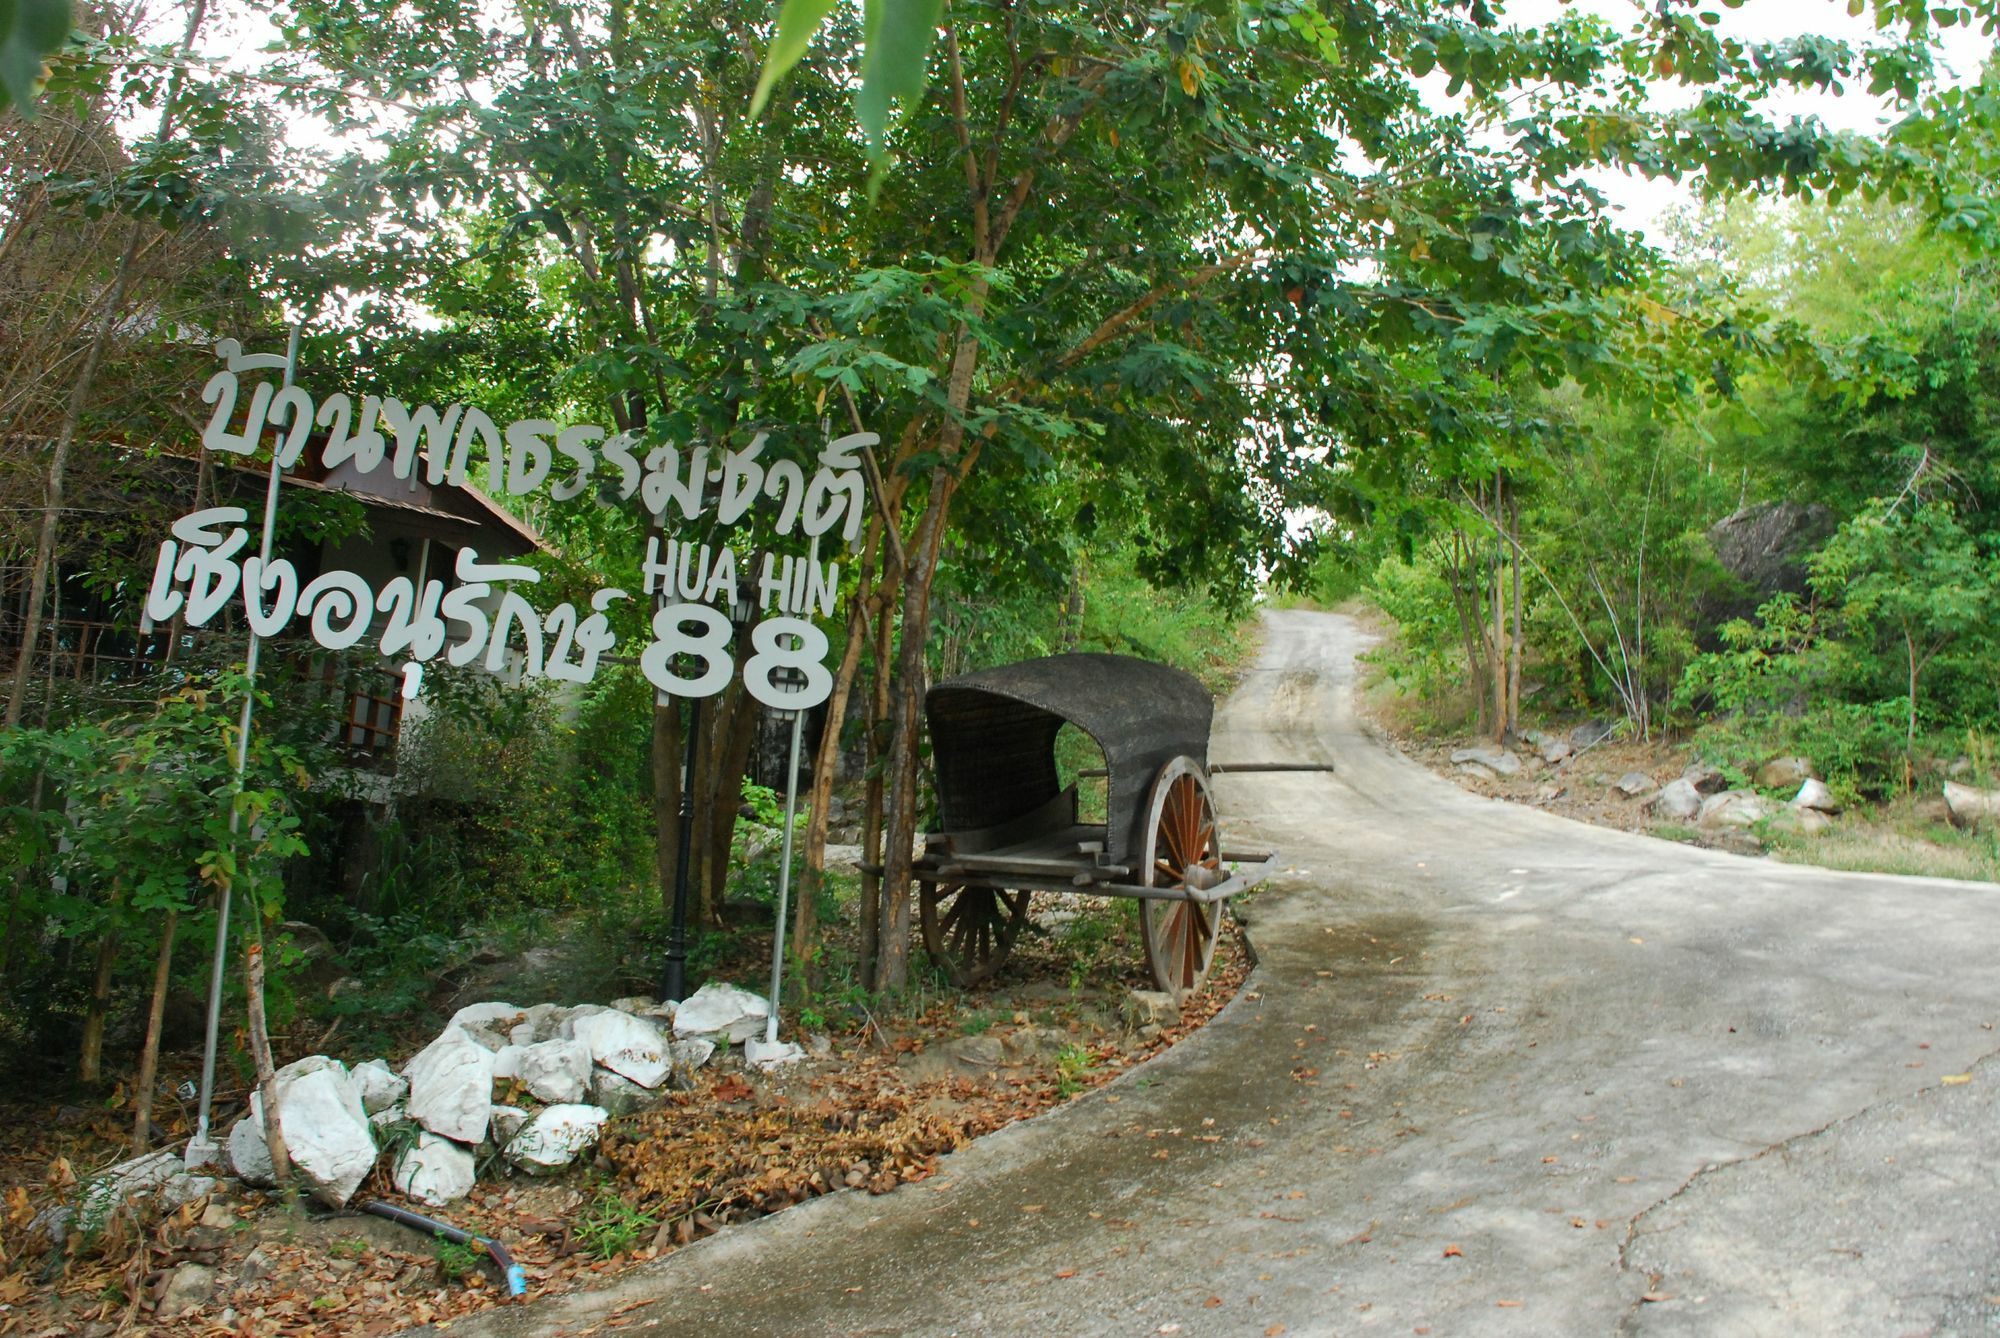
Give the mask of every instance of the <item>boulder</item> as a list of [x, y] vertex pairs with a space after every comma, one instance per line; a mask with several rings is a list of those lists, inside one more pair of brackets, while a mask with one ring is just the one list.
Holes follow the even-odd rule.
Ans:
[[579, 1039], [552, 1039], [519, 1050], [518, 1076], [521, 1083], [539, 1100], [553, 1104], [579, 1103], [586, 1093], [593, 1061], [593, 1053], [589, 1044]]
[[511, 1042], [494, 1051], [493, 1064], [493, 1076], [495, 1081], [519, 1078], [521, 1061], [526, 1048]]
[[1127, 1029], [1134, 1030], [1145, 1025], [1172, 1026], [1181, 1020], [1181, 1006], [1172, 993], [1149, 990], [1128, 990], [1121, 1003], [1122, 1019]]
[[1816, 811], [1825, 814], [1838, 814], [1841, 810], [1841, 805], [1826, 785], [1816, 778], [1808, 778], [1801, 783], [1797, 793], [1790, 802], [1790, 807], [1797, 810]]
[[583, 1004], [564, 1010], [556, 1025], [555, 1037], [566, 1039], [574, 1038], [576, 1026], [586, 1018], [611, 1011], [599, 1005]]
[[1615, 782], [1612, 787], [1628, 798], [1636, 798], [1654, 792], [1655, 784], [1651, 777], [1643, 773], [1633, 771], [1626, 773]]
[[1455, 764], [1482, 767], [1496, 776], [1512, 776], [1521, 770], [1521, 760], [1509, 750], [1495, 746], [1481, 746], [1454, 750], [1450, 755], [1450, 760]]
[[504, 1002], [487, 1002], [468, 1005], [459, 1009], [447, 1024], [446, 1030], [458, 1028], [487, 1049], [497, 1051], [511, 1042], [510, 1032], [524, 1017], [526, 1010]]
[[1599, 719], [1587, 721], [1572, 728], [1567, 739], [1575, 750], [1591, 747], [1611, 737], [1616, 728], [1616, 721]]
[[714, 1042], [700, 1038], [682, 1039], [670, 1043], [669, 1051], [677, 1079], [705, 1066], [716, 1053], [717, 1047]]
[[1969, 827], [1991, 822], [2000, 815], [2000, 791], [1984, 790], [1948, 781], [1943, 784], [1943, 799], [1950, 821], [1956, 826]]
[[1806, 758], [1793, 756], [1772, 758], [1760, 766], [1755, 776], [1755, 783], [1759, 788], [1784, 789], [1795, 787], [1812, 776], [1811, 764]]
[[446, 1206], [470, 1194], [476, 1180], [474, 1155], [469, 1149], [425, 1130], [397, 1159], [392, 1169], [392, 1181], [397, 1189], [419, 1202], [436, 1207]]
[[559, 1005], [544, 1003], [534, 1005], [524, 1010], [523, 1019], [510, 1029], [510, 1039], [515, 1045], [527, 1046], [556, 1038], [559, 1027], [568, 1011]]
[[269, 1187], [275, 1184], [275, 1173], [264, 1135], [261, 1093], [253, 1091], [250, 1098], [251, 1112], [236, 1122], [230, 1132], [227, 1149], [230, 1170], [244, 1183], [259, 1187]]
[[697, 1037], [739, 1043], [762, 1034], [770, 1011], [768, 1002], [761, 996], [727, 983], [710, 982], [678, 1006], [674, 1020], [674, 1032], [679, 1037]]
[[610, 1112], [598, 1106], [578, 1104], [558, 1104], [546, 1108], [533, 1117], [507, 1144], [505, 1155], [512, 1164], [531, 1173], [540, 1173], [558, 1169], [569, 1164], [581, 1153], [597, 1143]]
[[350, 1075], [360, 1096], [364, 1110], [373, 1115], [404, 1101], [409, 1089], [408, 1081], [392, 1069], [384, 1059], [372, 1059], [354, 1067]]
[[306, 1179], [316, 1197], [334, 1208], [343, 1208], [375, 1165], [378, 1152], [363, 1104], [345, 1066], [325, 1056], [309, 1056], [279, 1070], [276, 1076], [279, 1116], [285, 1144], [295, 1170]]
[[407, 1110], [411, 1119], [433, 1132], [462, 1143], [476, 1144], [484, 1138], [492, 1092], [494, 1053], [459, 1026], [452, 1026], [410, 1061], [404, 1070], [411, 1083]]
[[1007, 1060], [1000, 1038], [988, 1033], [976, 1035], [961, 1036], [948, 1043], [946, 1049], [958, 1063], [976, 1070], [987, 1070], [1001, 1067]]
[[691, 1080], [683, 1085], [679, 1074], [674, 1074], [674, 1081], [657, 1089], [648, 1089], [607, 1069], [593, 1069], [589, 1089], [590, 1102], [616, 1116], [624, 1116], [657, 1108], [666, 1102], [668, 1090], [686, 1090], [692, 1086]]
[[646, 996], [630, 996], [615, 1000], [608, 1006], [613, 1010], [627, 1013], [634, 1016], [670, 1022], [677, 1007], [673, 1002], [658, 1002]]
[[1575, 748], [1567, 739], [1551, 738], [1542, 742], [1539, 746], [1540, 755], [1543, 761], [1550, 765], [1560, 765], [1574, 755]]
[[1732, 790], [1705, 798], [1696, 819], [1702, 827], [1748, 827], [1767, 818], [1769, 811], [1762, 796], [1751, 790]]
[[159, 1320], [174, 1319], [205, 1304], [213, 1297], [216, 1286], [216, 1274], [213, 1267], [188, 1261], [179, 1265], [169, 1274], [153, 1316]]
[[1704, 796], [1718, 793], [1728, 788], [1727, 779], [1717, 768], [1701, 762], [1693, 762], [1684, 769], [1683, 779], [1689, 781], [1697, 792]]
[[607, 1010], [573, 1020], [574, 1040], [584, 1045], [595, 1063], [647, 1088], [657, 1087], [666, 1077], [671, 1068], [667, 1037], [653, 1022], [620, 1012]]
[[1773, 502], [1748, 505], [1713, 525], [1706, 534], [1720, 565], [1750, 588], [1747, 597], [1718, 609], [1717, 624], [1730, 616], [1747, 616], [1760, 604], [1783, 592], [1803, 595], [1807, 587], [1806, 558], [1832, 534], [1837, 524], [1833, 513], [1819, 504], [1805, 505], [1790, 502]]
[[1657, 817], [1679, 821], [1691, 819], [1697, 816], [1703, 804], [1703, 797], [1694, 782], [1684, 775], [1665, 786], [1649, 801], [1648, 808]]
[[504, 1147], [518, 1132], [531, 1115], [529, 1111], [515, 1106], [496, 1104], [491, 1107], [489, 1124], [494, 1141]]
[[188, 1204], [207, 1198], [216, 1192], [219, 1182], [211, 1176], [189, 1174], [184, 1172], [174, 1176], [159, 1188], [158, 1197], [163, 1211], [172, 1212]]
[[1824, 812], [1810, 808], [1798, 808], [1788, 807], [1771, 818], [1770, 826], [1773, 831], [1806, 835], [1815, 835], [1831, 826], [1832, 821]]
[[101, 1228], [120, 1207], [140, 1196], [157, 1194], [177, 1176], [185, 1177], [184, 1167], [178, 1154], [171, 1151], [161, 1151], [120, 1162], [92, 1179], [85, 1186], [80, 1200], [78, 1218], [81, 1229], [88, 1233]]

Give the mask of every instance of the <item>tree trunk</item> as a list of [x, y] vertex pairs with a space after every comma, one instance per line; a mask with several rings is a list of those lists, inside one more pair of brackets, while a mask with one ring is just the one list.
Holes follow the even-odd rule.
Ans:
[[869, 725], [867, 736], [867, 779], [864, 792], [863, 845], [860, 916], [860, 976], [865, 987], [872, 990], [879, 986], [884, 877], [881, 871], [887, 863], [884, 839], [885, 778], [890, 744], [890, 705], [892, 690], [893, 627], [889, 601], [885, 598], [877, 607]]
[[101, 1080], [102, 1047], [113, 979], [119, 933], [114, 926], [106, 930], [100, 939], [93, 978], [92, 993], [85, 1017], [79, 1048], [78, 1081], [85, 1086], [96, 1086]]
[[[1492, 701], [1492, 736], [1496, 742], [1506, 743], [1511, 726], [1507, 713], [1505, 604], [1502, 571], [1504, 535], [1496, 532], [1487, 565], [1490, 620], [1487, 660], [1488, 680]], [[1503, 477], [1496, 472], [1493, 488], [1495, 528], [1503, 524]]]
[[1510, 513], [1511, 547], [1511, 576], [1512, 632], [1508, 687], [1507, 732], [1510, 739], [1519, 733], [1521, 718], [1520, 702], [1524, 647], [1519, 517], [1519, 506], [1516, 500]]
[[246, 987], [246, 1009], [251, 1054], [257, 1075], [262, 1106], [264, 1133], [273, 1171], [273, 1178], [281, 1193], [289, 1191], [291, 1165], [281, 1126], [281, 1113], [269, 1036], [265, 1003], [264, 913], [251, 897], [245, 937]]
[[155, 1087], [166, 997], [171, 981], [171, 971], [179, 910], [169, 910], [163, 925], [150, 1001], [145, 1039], [133, 1092], [134, 1122], [131, 1151], [134, 1157], [145, 1153], [150, 1145]]
[[1908, 670], [1908, 700], [1904, 786], [1906, 794], [1914, 789], [1914, 743], [1917, 716], [1919, 667], [1913, 636], [1909, 630], [1905, 629], [1905, 636]]
[[859, 584], [849, 612], [846, 642], [826, 705], [825, 724], [813, 764], [803, 864], [796, 892], [790, 941], [793, 975], [803, 986], [811, 986], [818, 933], [816, 899], [823, 882], [833, 786], [841, 747], [841, 735], [868, 630], [869, 568], [874, 549], [872, 543], [864, 552]]

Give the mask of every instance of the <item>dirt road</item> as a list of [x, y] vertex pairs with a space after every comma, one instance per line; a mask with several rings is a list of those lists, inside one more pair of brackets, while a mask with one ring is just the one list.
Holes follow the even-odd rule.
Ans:
[[1278, 844], [1289, 868], [1242, 911], [1263, 961], [1239, 1000], [1201, 1034], [1126, 1079], [950, 1158], [940, 1179], [878, 1198], [843, 1194], [713, 1238], [601, 1291], [453, 1325], [453, 1334], [654, 1333], [747, 1334], [1887, 1334], [2000, 1331], [2000, 1159], [1985, 1154], [2000, 1123], [1999, 886], [1831, 873], [1720, 854], [1590, 827], [1468, 795], [1382, 747], [1358, 725], [1350, 696], [1360, 633], [1338, 615], [1276, 612], [1258, 665], [1218, 716], [1213, 760], [1332, 760], [1338, 773], [1222, 777], [1220, 807], [1243, 837]]

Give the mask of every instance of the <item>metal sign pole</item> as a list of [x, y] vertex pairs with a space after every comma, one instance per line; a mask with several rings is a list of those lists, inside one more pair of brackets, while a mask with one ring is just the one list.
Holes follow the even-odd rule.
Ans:
[[778, 1039], [780, 1002], [790, 878], [793, 858], [797, 779], [804, 711], [793, 710], [792, 715], [784, 813], [784, 827], [775, 926], [769, 1002], [765, 1040], [766, 1046], [776, 1046]]
[[[192, 1169], [216, 1161], [219, 1150], [211, 1135], [213, 1086], [219, 1034], [219, 1023], [234, 885], [226, 883], [218, 895], [217, 924], [209, 990], [197, 1128], [185, 1151], [185, 1164]], [[240, 813], [233, 796], [241, 792], [247, 768], [260, 640], [254, 628], [249, 633], [245, 664], [245, 694], [240, 715], [229, 826], [232, 843], [240, 828]], [[274, 443], [264, 502], [260, 551], [261, 567], [266, 570], [271, 564], [281, 475], [279, 452]], [[296, 323], [290, 331], [281, 385], [288, 390], [294, 382], [302, 326]]]

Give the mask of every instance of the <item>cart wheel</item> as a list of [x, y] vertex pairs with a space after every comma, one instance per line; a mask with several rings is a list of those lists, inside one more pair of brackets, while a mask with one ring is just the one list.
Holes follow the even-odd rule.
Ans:
[[[1192, 759], [1181, 755], [1166, 764], [1155, 781], [1149, 805], [1144, 854], [1143, 885], [1162, 888], [1210, 887], [1224, 880], [1214, 806], [1204, 769]], [[1142, 941], [1155, 987], [1180, 997], [1200, 989], [1212, 964], [1223, 912], [1223, 903], [1146, 899], [1141, 902]]]
[[919, 885], [920, 920], [926, 949], [957, 987], [969, 987], [993, 977], [1005, 962], [1026, 917], [1031, 892], [922, 881]]

